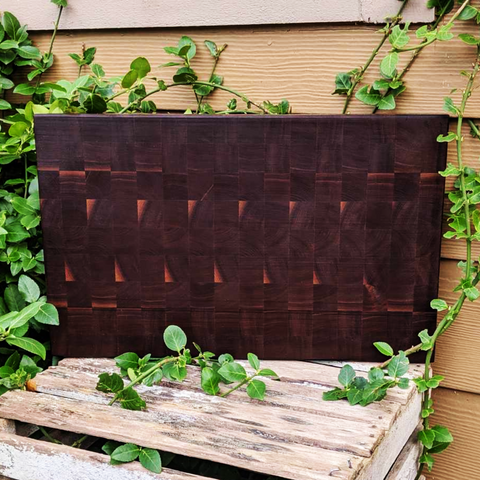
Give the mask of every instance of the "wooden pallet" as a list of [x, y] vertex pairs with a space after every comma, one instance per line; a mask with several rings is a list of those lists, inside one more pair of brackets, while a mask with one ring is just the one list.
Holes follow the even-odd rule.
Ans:
[[[114, 361], [106, 359], [67, 359], [36, 377], [36, 392], [12, 391], [0, 397], [0, 415], [5, 419], [0, 426], [0, 475], [17, 480], [145, 480], [150, 479], [173, 480], [208, 480], [203, 477], [166, 469], [159, 475], [146, 471], [137, 462], [121, 466], [108, 465], [109, 457], [89, 451], [45, 442], [23, 436], [13, 421], [26, 422], [70, 432], [135, 444], [192, 457], [205, 459], [291, 480], [330, 480], [334, 478], [346, 480], [413, 480], [419, 449], [414, 439], [420, 411], [420, 396], [412, 385], [408, 390], [395, 389], [389, 392], [385, 400], [367, 407], [351, 406], [346, 402], [324, 402], [321, 393], [336, 386], [340, 364], [318, 364], [303, 362], [263, 362], [262, 366], [273, 369], [281, 376], [281, 382], [265, 379], [268, 389], [264, 402], [249, 399], [244, 392], [238, 391], [224, 399], [207, 395], [199, 389], [199, 370], [190, 367], [188, 379], [182, 383], [164, 381], [157, 387], [139, 387], [147, 402], [148, 411], [136, 412], [108, 406], [107, 396], [95, 390], [98, 373], [105, 371], [115, 371]], [[371, 364], [354, 364], [355, 369], [367, 372]], [[420, 375], [421, 366], [411, 366], [410, 375]]]

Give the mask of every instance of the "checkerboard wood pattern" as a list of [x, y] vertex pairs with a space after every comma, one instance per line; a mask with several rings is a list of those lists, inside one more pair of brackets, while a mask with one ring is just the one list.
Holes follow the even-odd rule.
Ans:
[[218, 353], [226, 351], [240, 357], [253, 350], [262, 358], [375, 360], [378, 356], [371, 343], [382, 339], [401, 349], [416, 343], [419, 330], [435, 327], [436, 317], [428, 302], [437, 295], [444, 180], [437, 172], [445, 166], [446, 146], [435, 141], [438, 134], [447, 132], [447, 116], [301, 116], [55, 115], [36, 116], [36, 131], [48, 293], [48, 297], [60, 310], [61, 326], [52, 330], [54, 354], [69, 356], [111, 356], [130, 351], [164, 354], [162, 332], [168, 324], [179, 324], [196, 343]]

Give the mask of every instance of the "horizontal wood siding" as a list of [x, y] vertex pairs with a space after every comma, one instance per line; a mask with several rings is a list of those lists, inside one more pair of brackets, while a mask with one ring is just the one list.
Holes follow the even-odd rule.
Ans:
[[[175, 44], [181, 35], [190, 35], [200, 44], [205, 38], [229, 45], [218, 67], [218, 73], [225, 76], [225, 84], [244, 92], [257, 100], [269, 99], [275, 102], [283, 98], [289, 99], [295, 113], [341, 113], [343, 99], [331, 96], [335, 73], [346, 71], [364, 62], [380, 38], [373, 26], [321, 25], [170, 29], [83, 31], [61, 32], [55, 45], [56, 62], [45, 79], [53, 80], [61, 78], [75, 79], [78, 67], [66, 54], [80, 51], [83, 45], [98, 47], [96, 61], [103, 65], [108, 75], [118, 75], [126, 72], [132, 59], [138, 56], [147, 56], [154, 67], [172, 59], [163, 52], [163, 46]], [[479, 429], [480, 383], [474, 367], [480, 363], [480, 303], [467, 303], [455, 325], [440, 341], [434, 370], [446, 376], [444, 387], [435, 394], [438, 402], [436, 419], [452, 428], [455, 438], [453, 446], [438, 458], [438, 466], [430, 479], [457, 480], [477, 477], [478, 469], [473, 462], [480, 452], [475, 433]], [[450, 42], [438, 42], [423, 52], [406, 78], [408, 91], [399, 99], [397, 113], [442, 113], [443, 98], [454, 88], [461, 89], [467, 80], [459, 75], [459, 70], [468, 69], [475, 56], [474, 48], [455, 40]], [[459, 276], [455, 263], [466, 256], [463, 242], [443, 241], [440, 296], [452, 302], [457, 296], [451, 292]], [[195, 106], [191, 92], [184, 88], [159, 95], [155, 98], [160, 108], [180, 110]], [[479, 169], [480, 144], [469, 136], [467, 126], [464, 162]], [[207, 77], [211, 64], [207, 51], [200, 47], [195, 67]], [[480, 119], [480, 95], [477, 90], [470, 101], [467, 114]], [[49, 33], [34, 33], [35, 43], [42, 49], [48, 49]], [[221, 109], [232, 96], [222, 93], [215, 94], [212, 105]], [[463, 23], [454, 28], [453, 33], [468, 32], [478, 34], [476, 25]], [[370, 113], [370, 108], [353, 101], [350, 113]], [[167, 69], [158, 71], [159, 78], [170, 79], [173, 71]], [[365, 78], [370, 81], [378, 71], [375, 65]], [[455, 163], [454, 145], [450, 145], [449, 161]], [[480, 246], [475, 246], [474, 259], [480, 255]], [[447, 182], [447, 190], [451, 188], [451, 182]]]

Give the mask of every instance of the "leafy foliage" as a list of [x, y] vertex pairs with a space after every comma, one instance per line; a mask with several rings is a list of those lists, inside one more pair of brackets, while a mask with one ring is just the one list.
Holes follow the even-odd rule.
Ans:
[[[401, 5], [396, 16], [389, 18], [385, 26], [378, 31], [382, 36], [378, 46], [374, 50], [364, 66], [345, 73], [337, 73], [335, 80], [335, 89], [333, 94], [346, 96], [342, 113], [346, 113], [351, 99], [353, 96], [365, 105], [373, 106], [373, 113], [378, 110], [395, 110], [397, 97], [407, 89], [403, 79], [409, 68], [422, 49], [437, 41], [448, 41], [455, 36], [450, 32], [455, 20], [469, 20], [474, 18], [480, 24], [480, 14], [478, 9], [468, 4], [470, 0], [464, 0], [454, 16], [444, 25], [440, 23], [454, 7], [454, 0], [429, 0], [427, 4], [429, 8], [435, 8], [437, 18], [433, 25], [423, 25], [415, 31], [416, 44], [411, 46], [410, 23], [406, 22], [403, 26], [399, 24], [402, 12], [408, 0]], [[391, 48], [379, 63], [380, 77], [373, 81], [372, 85], [361, 85], [363, 79], [365, 73], [370, 67], [387, 40]], [[468, 34], [461, 34], [460, 38], [467, 43], [476, 45], [480, 44], [480, 39]], [[412, 52], [410, 59], [401, 69], [402, 52]], [[358, 84], [360, 89], [355, 93]]]
[[[109, 374], [105, 373], [100, 374], [96, 389], [102, 392], [115, 395], [109, 404], [119, 401], [122, 407], [131, 410], [142, 410], [146, 408], [146, 403], [132, 387], [140, 383], [149, 386], [157, 385], [164, 379], [182, 382], [188, 375], [187, 365], [198, 366], [201, 370], [201, 387], [208, 395], [219, 395], [224, 397], [244, 386], [249, 397], [253, 399], [263, 400], [266, 392], [266, 384], [255, 377], [270, 377], [278, 380], [277, 374], [269, 369], [262, 369], [259, 358], [253, 353], [248, 353], [248, 362], [254, 373], [248, 373], [243, 365], [235, 361], [230, 354], [224, 354], [215, 359], [215, 354], [211, 352], [203, 352], [197, 344], [193, 344], [198, 354], [193, 358], [190, 349], [186, 348], [187, 344], [187, 337], [181, 328], [172, 324], [164, 330], [164, 341], [167, 348], [176, 352], [178, 356], [168, 356], [161, 359], [155, 359], [149, 354], [141, 358], [133, 352], [129, 352], [116, 357], [116, 364], [120, 371], [120, 375], [116, 373]], [[220, 385], [235, 383], [237, 384], [220, 394]], [[122, 377], [129, 377], [130, 383], [125, 386]]]

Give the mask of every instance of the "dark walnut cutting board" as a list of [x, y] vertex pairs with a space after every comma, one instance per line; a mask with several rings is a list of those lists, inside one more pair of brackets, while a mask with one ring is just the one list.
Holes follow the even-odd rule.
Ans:
[[437, 172], [445, 167], [446, 144], [436, 143], [436, 136], [447, 131], [448, 116], [320, 116], [38, 115], [35, 119], [48, 293], [48, 299], [60, 310], [61, 326], [52, 330], [54, 354], [66, 356], [113, 356], [128, 351], [164, 355], [163, 330], [169, 324], [181, 325], [190, 339], [217, 354], [228, 352], [240, 357], [251, 351], [263, 358], [377, 360], [373, 341], [387, 341], [396, 349], [405, 349], [418, 342], [418, 331], [435, 328], [436, 318], [428, 303], [437, 296], [444, 182]]

